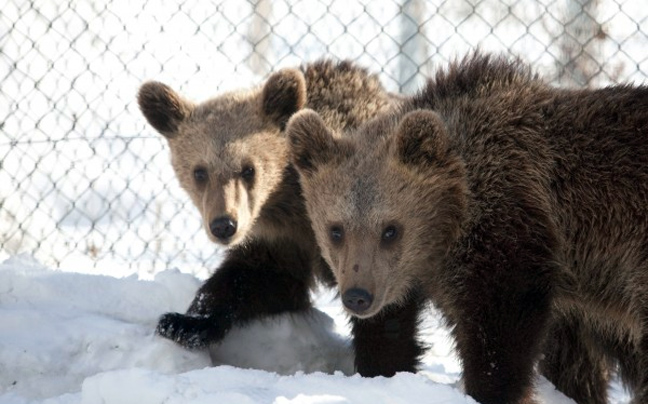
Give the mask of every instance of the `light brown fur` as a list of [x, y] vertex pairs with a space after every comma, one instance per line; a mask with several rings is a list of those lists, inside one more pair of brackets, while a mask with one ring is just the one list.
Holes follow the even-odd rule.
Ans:
[[[228, 93], [198, 105], [191, 103], [158, 83], [149, 83], [142, 87], [140, 98], [145, 98], [147, 92], [166, 90], [170, 98], [174, 98], [185, 112], [169, 131], [159, 131], [167, 137], [171, 154], [171, 161], [179, 183], [190, 197], [202, 216], [204, 228], [212, 241], [223, 244], [210, 230], [210, 223], [216, 218], [228, 215], [238, 222], [238, 229], [227, 245], [236, 245], [255, 232], [255, 227], [263, 228], [264, 223], [255, 223], [265, 202], [277, 188], [283, 179], [287, 158], [285, 138], [280, 134], [280, 126], [263, 111], [262, 89]], [[250, 190], [241, 174], [245, 167], [254, 167], [256, 178], [260, 178]], [[198, 184], [194, 178], [194, 170], [201, 168], [207, 172], [208, 180], [205, 184]], [[281, 73], [285, 75], [294, 74], [298, 81], [300, 94], [305, 92], [303, 77], [289, 70]], [[301, 108], [306, 100], [302, 97], [296, 108]], [[281, 232], [274, 231], [275, 236], [282, 236]], [[301, 231], [298, 227], [292, 231]]]
[[[293, 219], [290, 214], [278, 216], [261, 214], [268, 201], [282, 196], [286, 169], [289, 165], [288, 145], [281, 131], [291, 114], [306, 106], [316, 109], [329, 125], [339, 130], [354, 127], [396, 103], [397, 97], [387, 94], [376, 79], [345, 62], [337, 66], [330, 62], [318, 62], [304, 67], [302, 71], [295, 69], [285, 69], [272, 75], [264, 86], [251, 90], [234, 91], [198, 104], [188, 101], [164, 84], [153, 82], [145, 83], [140, 90], [139, 100], [142, 111], [152, 125], [167, 138], [171, 154], [171, 161], [179, 182], [200, 212], [206, 232], [213, 242], [233, 246], [250, 237], [308, 239], [309, 227], [303, 218]], [[210, 230], [210, 224], [215, 218], [230, 216], [238, 223], [237, 231], [231, 239], [225, 241], [214, 236]], [[248, 186], [241, 175], [246, 167], [254, 168], [254, 186]], [[208, 179], [206, 184], [197, 184], [193, 173], [198, 167], [206, 171]], [[286, 193], [298, 195], [300, 190], [291, 185]], [[287, 213], [298, 212], [298, 207], [287, 206]], [[288, 203], [282, 199], [278, 203]]]
[[[458, 236], [464, 217], [467, 190], [461, 176], [465, 174], [463, 164], [456, 159], [430, 177], [428, 171], [404, 166], [398, 157], [398, 145], [392, 142], [392, 136], [365, 136], [374, 131], [385, 131], [384, 126], [396, 125], [396, 120], [389, 115], [365, 126], [362, 135], [353, 132], [326, 149], [316, 143], [328, 137], [340, 137], [327, 130], [317, 113], [304, 111], [297, 114], [291, 122], [290, 136], [307, 138], [306, 144], [298, 146], [297, 156], [306, 148], [328, 159], [315, 162], [316, 169], [301, 168], [302, 182], [308, 210], [322, 254], [333, 270], [341, 293], [355, 287], [366, 289], [375, 299], [370, 311], [353, 314], [361, 318], [373, 317], [386, 306], [400, 303], [422, 278], [418, 268], [435, 267], [428, 260], [445, 256], [450, 245]], [[390, 247], [382, 244], [381, 235], [391, 224], [398, 230], [408, 229]], [[329, 238], [329, 229], [336, 225], [344, 228], [344, 241], [338, 248]], [[407, 131], [418, 124], [414, 118], [433, 113], [417, 112], [402, 124], [396, 132]], [[435, 140], [430, 136], [428, 147], [444, 157], [445, 152], [433, 145]], [[434, 124], [417, 130], [428, 130], [434, 134]], [[420, 216], [427, 217], [428, 223], [421, 223]], [[409, 189], [417, 189], [417, 192], [400, 192]]]

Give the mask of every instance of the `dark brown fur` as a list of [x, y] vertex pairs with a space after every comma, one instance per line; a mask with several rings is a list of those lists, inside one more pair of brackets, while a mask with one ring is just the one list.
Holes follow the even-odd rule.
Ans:
[[631, 389], [636, 404], [648, 402], [648, 126], [648, 87], [623, 85], [596, 90], [568, 90], [549, 87], [521, 63], [477, 54], [449, 66], [433, 79], [399, 111], [381, 116], [349, 135], [339, 139], [312, 111], [299, 112], [288, 124], [294, 160], [300, 174], [309, 215], [324, 256], [334, 273], [344, 297], [345, 289], [362, 288], [373, 298], [369, 307], [353, 315], [369, 319], [396, 311], [414, 295], [421, 293], [441, 310], [453, 332], [462, 362], [466, 392], [482, 403], [521, 403], [531, 399], [535, 364], [562, 391], [581, 404], [607, 403], [607, 380], [617, 364], [622, 381]]
[[[305, 311], [311, 307], [309, 291], [318, 279], [331, 286], [334, 282], [329, 266], [322, 260], [305, 209], [297, 174], [289, 160], [287, 142], [283, 129], [291, 115], [305, 106], [318, 111], [328, 125], [339, 130], [349, 130], [397, 104], [401, 99], [387, 93], [375, 76], [349, 62], [322, 61], [304, 66], [301, 70], [285, 69], [273, 74], [261, 88], [224, 94], [197, 105], [184, 99], [167, 86], [154, 82], [143, 84], [138, 99], [141, 110], [151, 125], [167, 138], [171, 152], [172, 163], [179, 181], [202, 215], [205, 229], [212, 240], [228, 247], [227, 255], [213, 276], [201, 287], [186, 314], [167, 313], [160, 319], [157, 329], [159, 334], [189, 348], [203, 348], [222, 339], [233, 325], [242, 325], [251, 320], [286, 312]], [[239, 226], [231, 237], [220, 240], [212, 229], [214, 221], [228, 217]], [[253, 175], [246, 174], [246, 168], [254, 168]], [[393, 374], [395, 369], [385, 369], [386, 373]]]

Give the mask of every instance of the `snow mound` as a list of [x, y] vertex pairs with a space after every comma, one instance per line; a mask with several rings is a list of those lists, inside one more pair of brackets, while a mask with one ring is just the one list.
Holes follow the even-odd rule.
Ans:
[[204, 403], [232, 403], [241, 404], [272, 403], [280, 404], [297, 403], [335, 403], [372, 404], [384, 402], [408, 404], [419, 402], [438, 403], [476, 403], [451, 387], [436, 384], [419, 375], [411, 374], [400, 374], [392, 378], [377, 378], [345, 377], [340, 374], [330, 375], [319, 373], [307, 375], [282, 376], [272, 373], [254, 370], [246, 370], [224, 366], [170, 376], [146, 370], [135, 369], [106, 373], [88, 379], [83, 383], [82, 404], [113, 404]]
[[244, 328], [238, 328], [231, 331], [223, 342], [209, 348], [213, 365], [231, 365], [241, 368], [251, 368], [264, 370], [284, 375], [290, 375], [299, 372], [311, 373], [318, 372], [332, 373], [339, 371], [346, 375], [353, 374], [353, 354], [349, 341], [336, 334], [333, 318], [314, 308], [310, 313], [303, 315], [285, 315], [255, 322]]
[[[347, 337], [349, 324], [333, 294], [318, 296], [316, 303], [319, 309], [303, 315], [285, 315], [252, 323], [247, 327], [233, 330], [222, 343], [212, 346], [208, 352], [188, 351], [153, 334], [159, 315], [169, 311], [185, 311], [201, 282], [193, 276], [172, 269], [157, 274], [153, 280], [143, 280], [136, 275], [122, 278], [78, 272], [63, 272], [45, 267], [27, 256], [16, 256], [0, 264], [0, 404], [86, 404], [233, 403], [237, 404], [342, 403], [428, 403], [459, 404], [476, 403], [457, 388], [460, 368], [452, 350], [452, 342], [434, 312], [426, 317], [422, 337], [431, 348], [424, 358], [423, 369], [417, 374], [398, 374], [391, 378], [362, 378], [352, 374], [352, 355]], [[543, 404], [573, 404], [543, 378], [536, 383]], [[611, 389], [611, 403], [628, 403], [628, 398], [616, 382]]]

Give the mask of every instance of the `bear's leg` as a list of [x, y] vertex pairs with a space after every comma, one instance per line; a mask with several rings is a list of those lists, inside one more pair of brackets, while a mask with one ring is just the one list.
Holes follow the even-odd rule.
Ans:
[[353, 344], [355, 352], [355, 364], [357, 372], [364, 377], [384, 376], [388, 377], [392, 376], [397, 372], [415, 372], [420, 362], [420, 357], [424, 351], [423, 345], [417, 340], [417, 334], [419, 322], [419, 314], [425, 303], [419, 292], [411, 294], [405, 303], [400, 305], [387, 307], [377, 315], [367, 319], [352, 318], [352, 324]]
[[643, 369], [648, 369], [648, 355], [644, 355], [644, 359], [639, 358], [642, 356], [637, 349], [636, 345], [631, 344], [627, 341], [616, 341], [608, 344], [608, 348], [611, 354], [609, 355], [618, 359], [618, 374], [624, 385], [624, 387], [630, 391], [638, 391], [641, 381]]
[[626, 386], [630, 388], [633, 393], [633, 397], [632, 404], [643, 404], [648, 403], [648, 337], [644, 335], [639, 346], [632, 351], [628, 350], [629, 355], [621, 357], [620, 374]]
[[608, 385], [607, 374], [607, 361], [595, 337], [583, 331], [583, 325], [574, 318], [566, 319], [562, 318], [553, 323], [544, 345], [544, 357], [540, 363], [540, 372], [557, 387], [556, 388], [579, 404], [607, 404], [607, 389]]
[[550, 315], [550, 306], [549, 287], [542, 281], [534, 282], [533, 270], [508, 273], [496, 269], [484, 268], [486, 276], [473, 276], [466, 280], [457, 302], [456, 325], [453, 331], [456, 341], [457, 350], [463, 365], [463, 376], [466, 393], [482, 404], [509, 404], [532, 403], [534, 371], [534, 366], [540, 355], [543, 340]]
[[205, 348], [211, 343], [220, 341], [234, 325], [242, 325], [252, 320], [287, 312], [304, 311], [312, 307], [309, 291], [312, 259], [295, 246], [279, 245], [269, 245], [261, 241], [250, 241], [243, 246], [230, 250], [223, 263], [198, 291], [186, 314], [168, 313], [161, 317], [156, 330], [158, 334], [190, 349]]

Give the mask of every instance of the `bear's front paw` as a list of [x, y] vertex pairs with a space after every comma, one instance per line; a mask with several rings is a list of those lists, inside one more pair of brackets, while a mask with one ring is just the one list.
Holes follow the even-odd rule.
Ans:
[[207, 348], [209, 344], [220, 341], [224, 335], [212, 317], [205, 317], [189, 316], [178, 313], [167, 313], [162, 315], [156, 328], [156, 333], [161, 336], [171, 340], [188, 349], [203, 349]]

